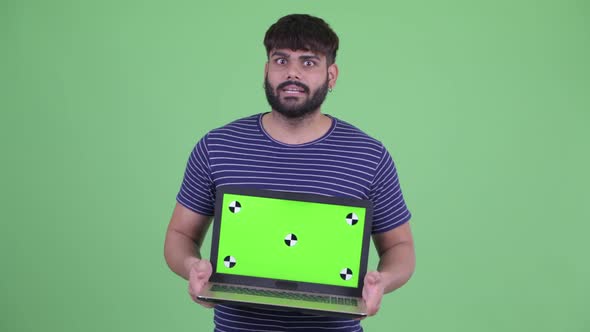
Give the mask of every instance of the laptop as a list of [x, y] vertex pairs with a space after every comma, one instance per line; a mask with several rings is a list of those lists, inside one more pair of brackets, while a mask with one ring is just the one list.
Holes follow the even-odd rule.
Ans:
[[257, 189], [237, 186], [220, 186], [217, 191], [210, 261], [214, 270], [209, 282], [198, 298], [205, 301], [236, 305], [286, 309], [321, 315], [357, 318], [367, 316], [365, 303], [362, 299], [363, 283], [367, 268], [372, 216], [372, 205], [370, 201], [350, 198]]

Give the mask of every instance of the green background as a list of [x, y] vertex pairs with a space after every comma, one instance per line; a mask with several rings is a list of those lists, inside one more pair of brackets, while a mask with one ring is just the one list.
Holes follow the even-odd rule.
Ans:
[[[261, 41], [268, 26], [285, 13], [304, 12], [324, 17], [340, 35], [342, 45], [337, 59], [341, 75], [323, 110], [352, 123], [385, 143], [397, 164], [404, 193], [412, 213], [417, 255], [416, 273], [407, 286], [385, 297], [379, 314], [362, 322], [368, 331], [590, 331], [589, 195], [590, 91], [590, 3], [584, 0], [462, 1], [292, 1], [53, 1], [1, 0], [0, 5], [0, 132], [1, 138], [0, 329], [6, 331], [211, 331], [213, 312], [190, 302], [186, 282], [169, 271], [162, 256], [164, 235], [189, 154], [196, 141], [209, 130], [237, 118], [269, 110], [262, 89], [265, 54]], [[377, 265], [373, 250], [371, 266]]]
[[[217, 263], [217, 271], [221, 273], [315, 283], [321, 283], [349, 287], [357, 287], [358, 283], [364, 228], [365, 208], [287, 200], [263, 197], [251, 197], [240, 195], [226, 194], [223, 199]], [[350, 280], [342, 280], [339, 272], [348, 267], [353, 272]], [[297, 241], [294, 246], [287, 246], [283, 239], [290, 234], [295, 234]], [[349, 213], [355, 213], [360, 220], [353, 226], [347, 223], [346, 218]], [[228, 269], [223, 263], [226, 256], [233, 256], [236, 260], [236, 265]], [[238, 213], [230, 213], [229, 206], [235, 200], [242, 205]]]

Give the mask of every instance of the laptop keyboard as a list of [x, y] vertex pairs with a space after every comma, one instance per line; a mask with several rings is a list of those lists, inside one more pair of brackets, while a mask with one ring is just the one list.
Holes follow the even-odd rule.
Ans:
[[306, 294], [282, 291], [261, 289], [256, 289], [236, 286], [218, 285], [213, 285], [211, 289], [213, 291], [221, 291], [225, 292], [261, 296], [273, 297], [314, 302], [349, 305], [356, 306], [357, 304], [357, 300], [353, 298], [339, 297], [335, 296], [311, 294]]

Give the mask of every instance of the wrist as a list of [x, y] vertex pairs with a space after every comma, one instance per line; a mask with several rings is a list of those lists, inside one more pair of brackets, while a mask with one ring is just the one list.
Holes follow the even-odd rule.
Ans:
[[378, 283], [383, 289], [384, 293], [388, 293], [392, 291], [398, 287], [393, 286], [397, 283], [396, 280], [396, 274], [393, 272], [385, 270], [382, 271], [378, 271], [379, 275], [379, 279]]

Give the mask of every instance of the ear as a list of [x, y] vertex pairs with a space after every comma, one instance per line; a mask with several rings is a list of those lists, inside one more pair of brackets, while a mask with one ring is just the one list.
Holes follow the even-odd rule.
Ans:
[[269, 61], [265, 62], [264, 71], [264, 80], [267, 76], [268, 72], [268, 62]]
[[334, 62], [334, 64], [331, 64], [328, 68], [328, 85], [330, 89], [333, 89], [335, 87], [338, 76], [339, 71], [337, 66]]

